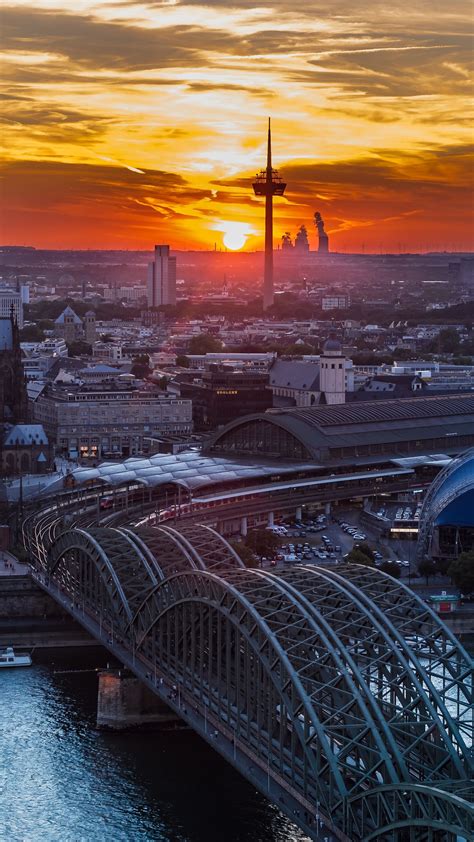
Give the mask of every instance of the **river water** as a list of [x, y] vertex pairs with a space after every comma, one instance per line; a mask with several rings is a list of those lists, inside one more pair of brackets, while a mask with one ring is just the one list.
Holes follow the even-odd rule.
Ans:
[[[307, 838], [197, 736], [188, 731], [169, 733], [158, 732], [114, 734], [98, 731], [95, 727], [97, 680], [95, 673], [76, 671], [105, 665], [102, 654], [91, 648], [73, 656], [70, 652], [34, 653], [34, 667], [0, 671], [0, 842], [177, 842], [304, 842]], [[77, 672], [59, 673], [67, 668]]]

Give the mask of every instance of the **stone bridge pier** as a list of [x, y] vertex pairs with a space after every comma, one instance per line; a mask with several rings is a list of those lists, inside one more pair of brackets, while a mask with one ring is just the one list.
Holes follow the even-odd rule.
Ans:
[[183, 724], [177, 715], [134, 675], [126, 669], [104, 669], [99, 674], [97, 709], [97, 727], [106, 730], [121, 730], [143, 726], [160, 726], [168, 728], [176, 727]]

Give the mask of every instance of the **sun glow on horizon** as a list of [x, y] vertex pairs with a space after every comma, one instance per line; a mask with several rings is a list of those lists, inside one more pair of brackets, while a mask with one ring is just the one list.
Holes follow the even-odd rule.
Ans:
[[361, 8], [346, 0], [323, 6], [286, 0], [254, 5], [238, 0], [129, 0], [77, 0], [71, 8], [59, 0], [11, 0], [3, 11], [3, 197], [2, 242], [30, 244], [38, 248], [149, 248], [153, 242], [171, 242], [185, 249], [224, 247], [232, 252], [263, 249], [265, 204], [252, 191], [252, 178], [265, 166], [267, 115], [272, 115], [273, 162], [287, 185], [285, 196], [274, 203], [274, 242], [306, 225], [312, 249], [316, 243], [313, 215], [319, 209], [331, 236], [331, 251], [380, 252], [472, 249], [472, 130], [470, 84], [472, 9], [467, 0], [438, 4], [424, 0], [422, 10], [403, 0], [394, 9], [378, 0], [368, 0]]
[[254, 232], [250, 225], [248, 223], [244, 223], [231, 221], [220, 221], [215, 225], [215, 229], [223, 232], [223, 243], [225, 247], [233, 251], [241, 250], [245, 245], [249, 236], [251, 236]]

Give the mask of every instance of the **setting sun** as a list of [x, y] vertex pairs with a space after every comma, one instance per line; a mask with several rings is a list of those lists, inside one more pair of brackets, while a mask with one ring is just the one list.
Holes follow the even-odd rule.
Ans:
[[228, 248], [232, 250], [238, 250], [242, 248], [245, 244], [247, 236], [237, 231], [231, 231], [224, 234], [223, 241], [224, 245]]
[[[324, 5], [280, 0], [255, 5], [244, 0], [179, 0], [112, 3], [108, 0], [82, 0], [72, 5], [56, 0], [12, 0], [2, 10], [4, 110], [2, 195], [8, 211], [2, 220], [2, 243], [23, 243], [26, 229], [30, 245], [46, 248], [149, 248], [154, 241], [184, 248], [212, 249], [215, 245], [234, 251], [264, 247], [264, 203], [253, 195], [252, 178], [265, 165], [267, 116], [272, 115], [274, 163], [288, 187], [284, 196], [274, 203], [275, 245], [286, 231], [294, 238], [302, 223], [307, 226], [311, 249], [315, 247], [314, 211], [322, 212], [334, 251], [405, 251], [470, 248], [471, 238], [472, 121], [470, 80], [472, 10], [467, 0], [441, 4], [424, 0], [421, 9], [406, 0], [400, 0], [395, 13], [390, 4], [369, 0], [361, 7], [347, 0]], [[452, 221], [448, 237], [445, 219]]]
[[248, 238], [253, 232], [250, 226], [246, 223], [227, 221], [222, 221], [216, 224], [216, 229], [223, 232], [223, 243], [225, 247], [231, 250], [238, 250], [244, 247]]

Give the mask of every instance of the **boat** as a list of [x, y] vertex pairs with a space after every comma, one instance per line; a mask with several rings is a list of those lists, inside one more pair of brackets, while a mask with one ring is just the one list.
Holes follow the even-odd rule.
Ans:
[[29, 653], [19, 654], [15, 654], [13, 647], [7, 647], [6, 649], [0, 652], [0, 668], [24, 667], [31, 666], [32, 662], [31, 656]]

